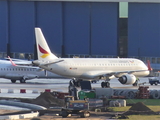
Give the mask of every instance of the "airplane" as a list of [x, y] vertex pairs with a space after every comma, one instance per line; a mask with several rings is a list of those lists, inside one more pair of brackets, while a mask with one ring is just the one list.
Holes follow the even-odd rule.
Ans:
[[41, 30], [40, 28], [35, 28], [36, 45], [37, 47], [38, 60], [34, 60], [32, 63], [35, 65], [54, 73], [68, 78], [72, 78], [73, 83], [78, 86], [81, 80], [106, 80], [100, 84], [102, 88], [109, 87], [110, 87], [110, 85], [109, 81], [114, 78], [118, 78], [118, 81], [122, 84], [126, 85], [133, 84], [136, 82], [136, 78], [146, 76], [150, 73], [149, 69], [141, 60], [133, 58], [59, 58], [52, 53]]
[[[15, 64], [13, 61], [0, 60], [0, 78], [10, 79], [12, 83], [16, 83], [17, 79], [18, 81], [19, 79], [20, 83], [24, 83], [27, 81], [25, 80], [30, 80], [36, 78], [40, 79], [41, 78], [50, 78], [48, 79], [55, 78], [65, 78], [61, 76], [50, 72], [47, 72], [40, 68], [35, 66], [36, 67], [28, 66], [24, 66]], [[24, 62], [23, 63], [24, 65]]]

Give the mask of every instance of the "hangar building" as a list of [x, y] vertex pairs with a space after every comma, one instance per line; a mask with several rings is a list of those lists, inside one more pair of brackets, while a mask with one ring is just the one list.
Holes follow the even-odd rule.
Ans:
[[[72, 57], [76, 55], [83, 57], [133, 57], [139, 58], [143, 60], [150, 59], [152, 63], [160, 63], [160, 0], [91, 0], [0, 0], [0, 42], [1, 40], [0, 49], [0, 59], [8, 55], [15, 58], [27, 58], [29, 54], [36, 57], [35, 41], [34, 28], [39, 27], [41, 28], [48, 43], [50, 47], [52, 52], [61, 57]], [[121, 17], [120, 14], [120, 4], [123, 2], [127, 3], [127, 17]]]

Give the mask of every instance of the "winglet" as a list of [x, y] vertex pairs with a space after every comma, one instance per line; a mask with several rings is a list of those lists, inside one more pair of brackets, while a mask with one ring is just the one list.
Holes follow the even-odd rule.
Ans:
[[17, 66], [12, 60], [8, 55], [8, 58], [13, 66]]
[[154, 70], [151, 68], [150, 61], [151, 60], [147, 60], [147, 62], [148, 70], [150, 71]]

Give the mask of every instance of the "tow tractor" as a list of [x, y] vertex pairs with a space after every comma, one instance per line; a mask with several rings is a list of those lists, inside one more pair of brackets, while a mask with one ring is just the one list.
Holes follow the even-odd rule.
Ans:
[[89, 106], [89, 104], [87, 100], [74, 100], [74, 97], [72, 96], [65, 96], [65, 108], [62, 108], [59, 114], [59, 116], [62, 116], [62, 118], [66, 118], [67, 116], [75, 114], [80, 116], [81, 118], [90, 117]]
[[149, 82], [151, 85], [155, 84], [156, 85], [160, 84], [160, 72], [155, 72], [154, 75], [154, 77], [149, 78]]

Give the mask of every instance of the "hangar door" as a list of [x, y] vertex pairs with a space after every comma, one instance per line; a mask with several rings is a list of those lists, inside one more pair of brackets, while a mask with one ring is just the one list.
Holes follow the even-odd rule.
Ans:
[[118, 8], [118, 3], [97, 3], [77, 2], [65, 2], [63, 6], [63, 39], [65, 50], [65, 54], [80, 54], [99, 55], [117, 55], [117, 36]]
[[8, 23], [8, 14], [7, 1], [0, 1], [0, 41], [1, 39], [0, 50], [2, 52], [6, 52], [7, 50], [8, 36], [9, 35], [5, 33], [8, 31], [8, 26], [6, 26]]
[[28, 52], [32, 53], [34, 50], [34, 42], [33, 40], [34, 36], [33, 31], [34, 33], [34, 29], [33, 29], [35, 24], [34, 23], [34, 6], [33, 2], [28, 2], [14, 1], [10, 1], [9, 4], [9, 12], [10, 14], [9, 19], [10, 17], [9, 24], [9, 31], [10, 31], [9, 35], [9, 39], [11, 46], [10, 46], [11, 51], [16, 52]]
[[141, 57], [145, 56], [146, 57], [150, 57], [155, 56], [160, 57], [160, 35], [160, 4], [156, 3], [129, 3], [129, 7], [128, 24], [128, 56], [136, 56]]

